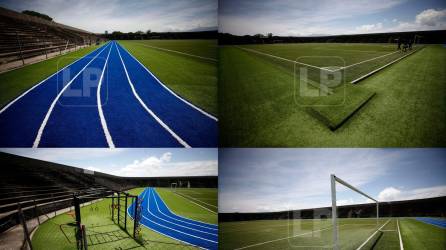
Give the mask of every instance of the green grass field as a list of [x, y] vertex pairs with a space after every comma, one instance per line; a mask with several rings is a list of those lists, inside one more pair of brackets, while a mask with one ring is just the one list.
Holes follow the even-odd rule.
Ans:
[[[88, 249], [131, 249], [135, 248], [164, 249], [190, 249], [194, 247], [159, 234], [143, 226], [142, 227], [140, 243], [136, 241], [115, 223], [111, 219], [111, 210], [110, 212], [111, 199], [105, 199], [96, 203], [81, 208], [82, 223], [86, 225], [88, 244]], [[63, 249], [76, 249], [74, 228], [75, 228], [73, 213], [65, 213], [48, 220], [38, 227], [32, 239], [33, 249]], [[175, 194], [169, 188], [157, 188], [157, 191], [172, 211], [186, 217], [197, 220], [209, 223], [217, 223], [218, 219], [216, 214], [208, 211], [186, 199]], [[190, 189], [199, 197], [209, 203], [217, 201], [217, 189]], [[145, 188], [136, 188], [129, 191], [130, 194], [139, 195]], [[127, 227], [129, 232], [132, 233], [133, 222], [130, 218]]]
[[[332, 249], [332, 228], [330, 219], [320, 220], [268, 220], [256, 221], [228, 222], [220, 223], [220, 249], [235, 249], [239, 248], [256, 249]], [[446, 230], [408, 218], [396, 219], [398, 218], [381, 218], [377, 226], [375, 219], [339, 219], [339, 239], [341, 249], [357, 249], [362, 243], [366, 242], [362, 249], [400, 249], [398, 231], [397, 220], [399, 220], [399, 226], [402, 237], [404, 248], [409, 250], [422, 249], [438, 250], [443, 249], [446, 244]], [[382, 231], [377, 233], [367, 241], [379, 227]]]
[[134, 41], [120, 41], [118, 42], [131, 52], [135, 57], [155, 74], [161, 81], [178, 94], [195, 105], [216, 116], [218, 115], [217, 96], [217, 53], [218, 49], [216, 40], [136, 40]]
[[[219, 90], [220, 116], [220, 139], [222, 146], [235, 147], [307, 147], [382, 147], [445, 146], [446, 140], [446, 47], [434, 45], [425, 47], [398, 62], [371, 76], [355, 84], [349, 82], [380, 66], [405, 55], [399, 52], [393, 53], [396, 49], [395, 45], [372, 44], [278, 44], [276, 45], [248, 45], [240, 47], [220, 47]], [[333, 93], [326, 96], [310, 97], [302, 95], [300, 91], [300, 74], [295, 72], [294, 60], [320, 67], [350, 65], [381, 56], [385, 56], [378, 59], [346, 68], [343, 73], [344, 84], [332, 89]], [[308, 70], [308, 82], [313, 82], [314, 70]], [[265, 53], [280, 57], [290, 61], [274, 58], [257, 52]], [[310, 84], [308, 91], [313, 91]]]
[[33, 64], [17, 69], [0, 74], [0, 107], [2, 107], [24, 92], [25, 91], [54, 73], [58, 70], [87, 54], [97, 48], [96, 46], [89, 47], [44, 61]]

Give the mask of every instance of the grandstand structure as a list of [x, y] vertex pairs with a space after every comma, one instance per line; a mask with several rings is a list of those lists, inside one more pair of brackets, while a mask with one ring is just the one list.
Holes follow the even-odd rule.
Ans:
[[[382, 201], [379, 204], [379, 209], [380, 217], [446, 217], [446, 207], [443, 205], [446, 204], [446, 196], [442, 196], [439, 197], [411, 200], [406, 200], [386, 202]], [[235, 213], [219, 213], [219, 221], [222, 222], [242, 221], [261, 220], [282, 220], [295, 219], [314, 219], [318, 215], [322, 218], [330, 218], [331, 214], [326, 211], [331, 211], [331, 207], [321, 207], [317, 208], [305, 209], [298, 210], [271, 212]], [[359, 217], [369, 217], [376, 214], [376, 203], [365, 203], [363, 204], [359, 204], [338, 206], [337, 214], [338, 218], [351, 218], [352, 215], [356, 215]]]
[[82, 206], [91, 204], [118, 193], [123, 193], [131, 188], [147, 186], [158, 187], [170, 187], [170, 183], [183, 183], [195, 187], [202, 187], [217, 188], [217, 176], [171, 177], [121, 177], [84, 169], [28, 158], [0, 152], [0, 165], [2, 165], [2, 176], [0, 184], [0, 244], [14, 249], [30, 243], [30, 236], [39, 225], [48, 219], [60, 214], [70, 212], [74, 213], [75, 197], [82, 197]]
[[5, 71], [43, 60], [71, 51], [100, 42], [102, 39], [94, 33], [40, 18], [20, 13], [0, 7], [0, 72]]

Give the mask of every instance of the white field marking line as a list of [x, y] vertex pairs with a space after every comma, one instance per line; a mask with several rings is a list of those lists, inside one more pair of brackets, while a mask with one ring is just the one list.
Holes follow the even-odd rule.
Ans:
[[321, 70], [324, 70], [332, 72], [338, 71], [339, 70], [334, 70], [324, 69], [323, 67], [319, 67], [314, 65], [304, 63], [296, 61], [295, 61], [277, 56], [266, 53], [251, 49], [245, 48], [238, 46], [234, 46], [240, 49], [255, 53], [261, 54], [267, 56], [272, 57], [277, 59], [286, 61], [291, 62], [295, 64], [299, 64], [304, 65], [309, 67], [314, 68]]
[[[161, 200], [171, 214], [175, 214], [174, 215], [188, 221], [192, 221], [196, 222], [200, 224], [204, 224], [212, 226], [218, 227], [218, 225], [213, 224], [200, 221], [193, 220], [189, 218], [184, 217], [173, 212], [170, 209], [161, 198]], [[217, 230], [218, 230], [218, 228], [212, 228], [210, 229]], [[192, 223], [192, 224], [197, 225], [197, 224]], [[169, 191], [173, 192], [172, 190]], [[181, 221], [183, 220], [178, 220]], [[204, 225], [203, 227], [205, 227]], [[208, 228], [207, 226], [206, 228]]]
[[[158, 233], [174, 240], [177, 241], [184, 243], [184, 244], [194, 246], [202, 249], [206, 249], [201, 247], [200, 247], [190, 243], [186, 242], [182, 240], [177, 239], [171, 236], [165, 234], [157, 230], [153, 229], [142, 223], [141, 223], [143, 226], [150, 230]], [[145, 189], [143, 193], [144, 193], [144, 195], [142, 197], [143, 199], [145, 194], [147, 189]], [[127, 208], [127, 212], [131, 218], [133, 217], [129, 214], [128, 209]], [[149, 221], [151, 221], [147, 218], [145, 218]]]
[[[205, 204], [213, 207], [218, 208], [217, 206], [209, 204], [200, 200], [196, 198], [194, 198], [190, 196], [185, 194], [179, 193], [179, 195], [183, 195], [189, 198]], [[214, 200], [213, 198], [212, 200]]]
[[134, 95], [141, 105], [163, 128], [167, 131], [182, 145], [187, 148], [191, 147], [181, 138], [167, 125], [150, 109], [146, 106], [146, 105], [142, 100], [136, 91], [132, 82], [129, 76], [129, 75], [118, 48], [118, 53], [126, 74], [128, 82], [131, 88]]
[[180, 197], [181, 197], [186, 200], [206, 210], [212, 213], [217, 214], [218, 214], [217, 212], [210, 210], [210, 209], [203, 206], [191, 200], [186, 198], [186, 197], [180, 195], [172, 191], [174, 194]]
[[[318, 230], [304, 233], [296, 235], [286, 237], [272, 240], [264, 242], [258, 243], [251, 245], [246, 246], [239, 248], [235, 248], [238, 249], [243, 249], [252, 247], [269, 243], [279, 241], [297, 237], [313, 233], [318, 232], [324, 231], [332, 228], [332, 226], [330, 226]], [[356, 224], [352, 223], [354, 224], [344, 224], [338, 225], [338, 229], [339, 227], [348, 226], [356, 226], [373, 225], [377, 225], [375, 224]]]
[[397, 219], [397, 225], [399, 240], [400, 246], [400, 250], [404, 250], [403, 242], [402, 240], [401, 233], [399, 225], [399, 219]]
[[400, 60], [401, 60], [417, 51], [421, 50], [423, 48], [416, 50], [415, 50], [410, 53], [405, 55], [405, 56], [397, 58], [397, 59], [379, 68], [364, 75], [350, 82], [353, 83], [353, 84], [369, 76], [385, 68]]
[[86, 57], [100, 49], [102, 48], [100, 47], [85, 55], [83, 56], [71, 63], [67, 65], [61, 69], [49, 76], [37, 84], [33, 86], [16, 98], [10, 102], [0, 110], [0, 114], [2, 113], [13, 104], [17, 101], [35, 88], [37, 87], [55, 75], [79, 61], [85, 57]]
[[[191, 229], [191, 230], [207, 234], [215, 236], [218, 236], [218, 234], [207, 232], [192, 228], [183, 225], [177, 224], [175, 223], [164, 219], [160, 217], [155, 215], [149, 211], [149, 213], [150, 213], [155, 217], [172, 224], [189, 229]], [[154, 199], [155, 199], [155, 203], [158, 211], [161, 213], [161, 212], [158, 205], [156, 197], [153, 195]], [[151, 193], [153, 194], [153, 192]]]
[[214, 116], [208, 113], [207, 112], [191, 103], [177, 94], [164, 84], [149, 70], [148, 70], [146, 66], [144, 65], [126, 49], [122, 46], [121, 46], [124, 51], [125, 51], [136, 61], [154, 78], [157, 82], [169, 92], [176, 97], [191, 107], [195, 109], [206, 116], [216, 121], [218, 121], [218, 119]]
[[[152, 223], [154, 223], [160, 226], [177, 232], [183, 234], [196, 238], [200, 239], [214, 243], [217, 243], [218, 245], [218, 242], [207, 239], [194, 235], [184, 232], [174, 229], [164, 225], [158, 223], [152, 220]], [[148, 205], [147, 209], [150, 214], [149, 205], [149, 199], [148, 201]], [[143, 215], [141, 216], [143, 217], [150, 221], [150, 219]], [[149, 196], [150, 194], [150, 188], [149, 190]]]
[[[330, 227], [332, 226], [324, 228], [314, 231], [312, 231], [304, 233], [291, 236], [281, 238], [267, 241], [254, 244], [238, 248], [237, 248], [233, 250], [237, 250], [249, 248], [253, 247], [270, 243], [283, 240], [294, 238], [301, 236], [323, 231], [328, 230], [333, 227]], [[340, 226], [342, 226], [341, 224]]]
[[100, 91], [101, 91], [102, 82], [106, 66], [107, 66], [110, 53], [112, 49], [114, 44], [112, 43], [111, 47], [108, 53], [102, 72], [97, 89], [97, 102], [98, 110], [102, 127], [109, 148], [115, 148], [112, 138], [108, 129], [108, 127], [103, 113], [102, 106]]
[[359, 246], [356, 250], [358, 250], [362, 249], [371, 238], [373, 238], [373, 236], [377, 233], [385, 226], [390, 222], [390, 219], [385, 223], [377, 230]]
[[102, 53], [108, 45], [107, 45], [91, 60], [67, 83], [58, 94], [56, 97], [53, 101], [49, 109], [46, 114], [44, 119], [38, 131], [37, 135], [33, 144], [33, 148], [37, 148], [38, 147], [43, 133], [46, 125], [53, 110], [58, 100], [63, 93], [79, 75], [87, 68], [90, 63], [98, 57], [98, 55]]
[[[166, 214], [161, 211], [160, 210], [161, 214], [165, 215], [165, 216], [180, 222], [201, 227], [208, 229], [215, 230], [219, 230], [216, 228], [209, 227], [202, 225], [196, 224], [188, 221], [180, 220], [171, 216], [170, 216]], [[194, 220], [187, 218], [185, 218], [176, 214], [172, 212], [166, 204], [161, 200], [165, 206], [166, 206], [170, 213], [174, 214], [179, 217], [183, 218], [187, 220], [191, 220], [194, 221]], [[195, 221], [198, 223], [199, 223], [210, 225], [214, 225], [212, 224], [211, 224], [199, 221]]]
[[341, 69], [344, 69], [349, 68], [363, 63], [377, 59], [391, 55], [396, 53], [400, 53], [400, 51], [398, 50], [387, 54], [386, 54], [373, 58], [369, 59], [356, 63], [346, 66]]
[[143, 46], [152, 48], [164, 51], [166, 51], [181, 54], [189, 56], [206, 60], [214, 61], [215, 62], [219, 62], [216, 59], [205, 57], [195, 55], [187, 53], [174, 50], [167, 49], [145, 44], [143, 43], [138, 43], [141, 44]]

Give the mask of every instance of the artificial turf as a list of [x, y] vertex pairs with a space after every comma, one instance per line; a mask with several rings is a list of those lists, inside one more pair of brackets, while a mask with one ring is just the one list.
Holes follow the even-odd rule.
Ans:
[[[287, 249], [298, 248], [325, 249], [331, 249], [332, 245], [332, 238], [331, 219], [326, 219], [322, 220], [318, 219], [306, 219], [302, 220], [269, 220], [226, 222], [220, 223], [220, 249], [233, 249], [250, 246], [248, 249]], [[357, 249], [362, 243], [366, 243], [362, 249], [382, 249], [395, 250], [400, 249], [397, 224], [398, 219], [400, 228], [404, 249], [421, 249], [438, 250], [443, 249], [446, 244], [446, 230], [408, 218], [399, 219], [395, 218], [380, 218], [378, 226], [371, 219], [339, 219], [339, 228], [338, 235], [341, 249]], [[377, 233], [372, 237], [373, 233], [380, 227], [382, 231]]]
[[176, 189], [181, 193], [179, 194], [174, 192], [169, 188], [157, 188], [156, 190], [161, 197], [166, 203], [173, 213], [189, 218], [207, 223], [218, 224], [218, 218], [216, 209], [212, 212], [202, 208], [203, 204], [194, 200], [189, 197], [179, 195], [182, 193], [186, 192], [190, 194], [195, 192], [195, 197], [200, 197], [196, 199], [198, 199], [206, 202], [212, 204], [217, 204], [217, 189], [191, 189], [190, 191], [186, 191], [180, 189]]
[[146, 46], [147, 45], [191, 54], [216, 59], [217, 49], [217, 44], [216, 40], [158, 40], [143, 41], [140, 40], [136, 41], [118, 41], [127, 49], [157, 77], [161, 81], [179, 95], [200, 108], [216, 116], [218, 115], [217, 96], [217, 62], [198, 58], [177, 53], [165, 51]]
[[[111, 210], [110, 212], [111, 199], [104, 199], [94, 204], [81, 207], [81, 213], [82, 223], [86, 226], [88, 245], [88, 249], [129, 249], [133, 248], [166, 249], [188, 249], [194, 247], [162, 235], [142, 226], [139, 241], [134, 240], [125, 230], [116, 223], [111, 220]], [[75, 223], [74, 212], [69, 212], [57, 216], [46, 221], [39, 226], [35, 232], [32, 239], [33, 249], [76, 249], [75, 234]], [[217, 215], [211, 213], [207, 215], [207, 211], [199, 207], [191, 206], [189, 201], [179, 197], [171, 197], [171, 193], [169, 189], [157, 189], [163, 199], [167, 197], [166, 203], [174, 212], [192, 219], [200, 218], [202, 221], [211, 223], [217, 221]], [[145, 188], [136, 188], [128, 191], [130, 194], [139, 195]], [[128, 217], [127, 228], [131, 235], [133, 228], [133, 220]], [[216, 196], [216, 190], [206, 189], [205, 193], [212, 192]]]
[[4, 106], [25, 91], [46, 78], [65, 66], [73, 62], [97, 48], [99, 46], [91, 46], [86, 48], [85, 48], [66, 54], [20, 68], [0, 74], [0, 107]]
[[421, 249], [432, 250], [441, 249], [445, 249], [446, 243], [446, 229], [438, 227], [416, 220], [412, 218], [404, 218], [400, 220], [400, 228], [403, 241], [404, 245], [404, 249], [411, 250]]
[[[292, 66], [288, 66], [273, 59], [230, 46], [220, 48], [219, 66], [220, 140], [221, 146], [234, 147], [308, 147], [425, 147], [444, 146], [446, 142], [446, 61], [446, 48], [439, 45], [430, 45], [356, 84], [346, 83], [346, 94], [351, 93], [354, 88], [360, 89], [364, 98], [357, 98], [353, 95], [346, 97], [356, 100], [340, 110], [335, 106], [321, 109], [330, 123], [344, 123], [337, 130], [333, 131], [310, 112], [296, 101], [295, 77]], [[296, 53], [287, 59], [294, 60], [299, 52], [303, 55], [312, 51], [306, 48], [317, 47], [312, 52], [320, 50], [319, 54], [332, 55], [345, 55], [346, 66], [376, 56], [388, 54], [393, 47], [382, 45], [315, 44], [297, 45], [256, 45], [256, 50], [260, 50], [284, 57], [289, 53]], [[349, 116], [353, 110], [355, 114], [345, 121], [344, 116]], [[371, 95], [375, 96], [364, 104]]]

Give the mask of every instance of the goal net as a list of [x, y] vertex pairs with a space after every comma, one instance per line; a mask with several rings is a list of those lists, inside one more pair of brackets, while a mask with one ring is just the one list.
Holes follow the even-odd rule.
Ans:
[[390, 222], [380, 218], [379, 208], [379, 204], [378, 200], [360, 190], [360, 189], [332, 174], [330, 177], [331, 181], [332, 221], [332, 233], [333, 249], [369, 249], [377, 242], [382, 235], [382, 229]]
[[171, 183], [171, 189], [172, 191], [176, 191], [177, 187], [177, 183], [175, 182], [176, 183]]

